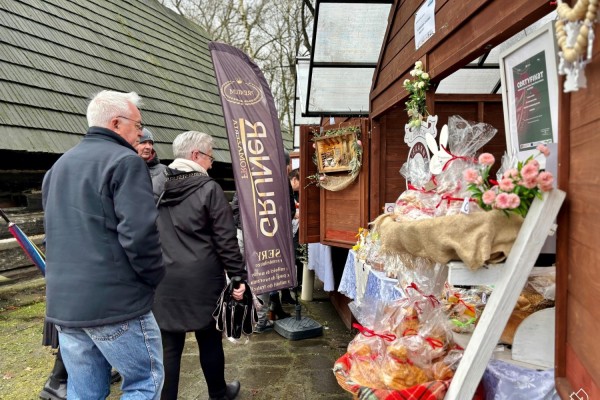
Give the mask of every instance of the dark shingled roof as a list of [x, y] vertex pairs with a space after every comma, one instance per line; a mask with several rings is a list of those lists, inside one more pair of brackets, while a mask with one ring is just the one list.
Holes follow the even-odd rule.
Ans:
[[214, 154], [218, 161], [231, 162], [221, 106], [208, 45], [210, 39], [202, 28], [152, 0], [1, 0], [0, 6], [0, 149], [36, 152], [62, 153], [77, 144], [87, 129], [85, 114], [88, 101], [98, 91], [105, 89], [139, 93], [143, 97], [142, 120], [154, 134], [156, 151], [165, 159], [172, 158], [171, 143], [178, 133], [188, 130], [206, 131], [215, 138]]

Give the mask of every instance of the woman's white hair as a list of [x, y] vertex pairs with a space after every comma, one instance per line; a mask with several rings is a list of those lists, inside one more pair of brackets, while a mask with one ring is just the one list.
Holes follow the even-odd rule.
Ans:
[[95, 95], [90, 102], [87, 108], [87, 119], [89, 127], [96, 126], [108, 128], [111, 120], [118, 116], [128, 117], [130, 113], [129, 107], [130, 103], [139, 108], [142, 104], [140, 96], [134, 92], [125, 93], [107, 90], [103, 90]]
[[176, 158], [191, 159], [191, 155], [194, 150], [199, 150], [207, 154], [212, 149], [214, 142], [212, 137], [206, 133], [195, 131], [188, 131], [178, 135], [173, 142], [173, 153]]

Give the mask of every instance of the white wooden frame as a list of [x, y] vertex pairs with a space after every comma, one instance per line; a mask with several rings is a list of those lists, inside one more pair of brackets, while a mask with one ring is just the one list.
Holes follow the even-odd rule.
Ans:
[[547, 84], [550, 106], [550, 113], [553, 144], [558, 142], [558, 95], [559, 89], [557, 67], [557, 52], [553, 21], [549, 21], [541, 28], [529, 34], [525, 38], [501, 53], [499, 57], [506, 139], [508, 152], [513, 152], [520, 160], [524, 160], [531, 155], [536, 153], [535, 149], [519, 151], [519, 139], [517, 130], [515, 96], [513, 73], [513, 68], [541, 51], [545, 51], [546, 72], [547, 76], [545, 80]]
[[555, 219], [566, 195], [563, 191], [556, 189], [550, 192], [544, 193], [543, 200], [535, 199], [522, 226], [504, 266], [504, 270], [492, 293], [468, 344], [444, 400], [459, 400], [472, 399], [488, 363], [520, 294], [534, 265], [540, 251], [549, 233], [553, 227]]

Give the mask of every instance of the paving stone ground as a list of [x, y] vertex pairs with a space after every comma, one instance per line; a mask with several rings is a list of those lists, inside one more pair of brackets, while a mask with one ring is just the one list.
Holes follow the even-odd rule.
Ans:
[[[291, 341], [281, 336], [275, 331], [252, 335], [247, 344], [233, 344], [224, 340], [227, 380], [239, 379], [242, 385], [239, 400], [338, 399], [352, 399], [351, 395], [343, 390], [337, 383], [332, 371], [335, 360], [345, 353], [348, 343], [354, 336], [344, 325], [329, 300], [328, 293], [322, 290], [322, 285], [317, 279], [312, 302], [302, 302], [302, 316], [313, 319], [324, 326], [322, 337]], [[0, 286], [0, 400], [35, 400], [53, 365], [54, 357], [50, 349], [41, 345], [44, 310], [44, 284], [43, 277], [13, 285]], [[208, 400], [206, 385], [199, 366], [199, 356], [194, 337], [191, 333], [187, 339], [182, 362], [179, 400]], [[108, 400], [120, 399], [119, 384], [114, 384]], [[294, 305], [284, 305], [285, 309], [293, 315]]]
[[[351, 395], [343, 390], [337, 383], [332, 371], [335, 360], [345, 353], [348, 343], [354, 337], [340, 320], [327, 295], [317, 283], [312, 302], [302, 302], [302, 316], [311, 318], [323, 325], [323, 336], [293, 341], [285, 338], [273, 331], [251, 336], [250, 341], [245, 344], [234, 344], [224, 341], [227, 380], [239, 379], [242, 385], [240, 399], [273, 400], [301, 399], [351, 399]], [[183, 359], [179, 399], [184, 400], [208, 399], [205, 381], [200, 371], [197, 347], [193, 335], [188, 335]], [[284, 306], [292, 315], [294, 306]]]

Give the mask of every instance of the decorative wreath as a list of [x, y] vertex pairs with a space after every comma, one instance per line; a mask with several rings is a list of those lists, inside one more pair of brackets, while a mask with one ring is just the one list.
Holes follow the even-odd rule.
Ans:
[[[332, 191], [339, 191], [344, 189], [350, 185], [359, 175], [362, 163], [362, 143], [360, 139], [360, 128], [355, 126], [336, 129], [323, 131], [324, 132], [317, 131], [313, 132], [313, 148], [317, 148], [317, 143], [328, 137], [335, 137], [350, 133], [354, 134], [350, 145], [352, 157], [347, 163], [347, 174], [319, 172], [313, 175], [308, 176], [309, 184], [314, 184], [318, 187]], [[313, 161], [320, 171], [321, 165], [318, 158], [318, 151], [313, 154]]]

